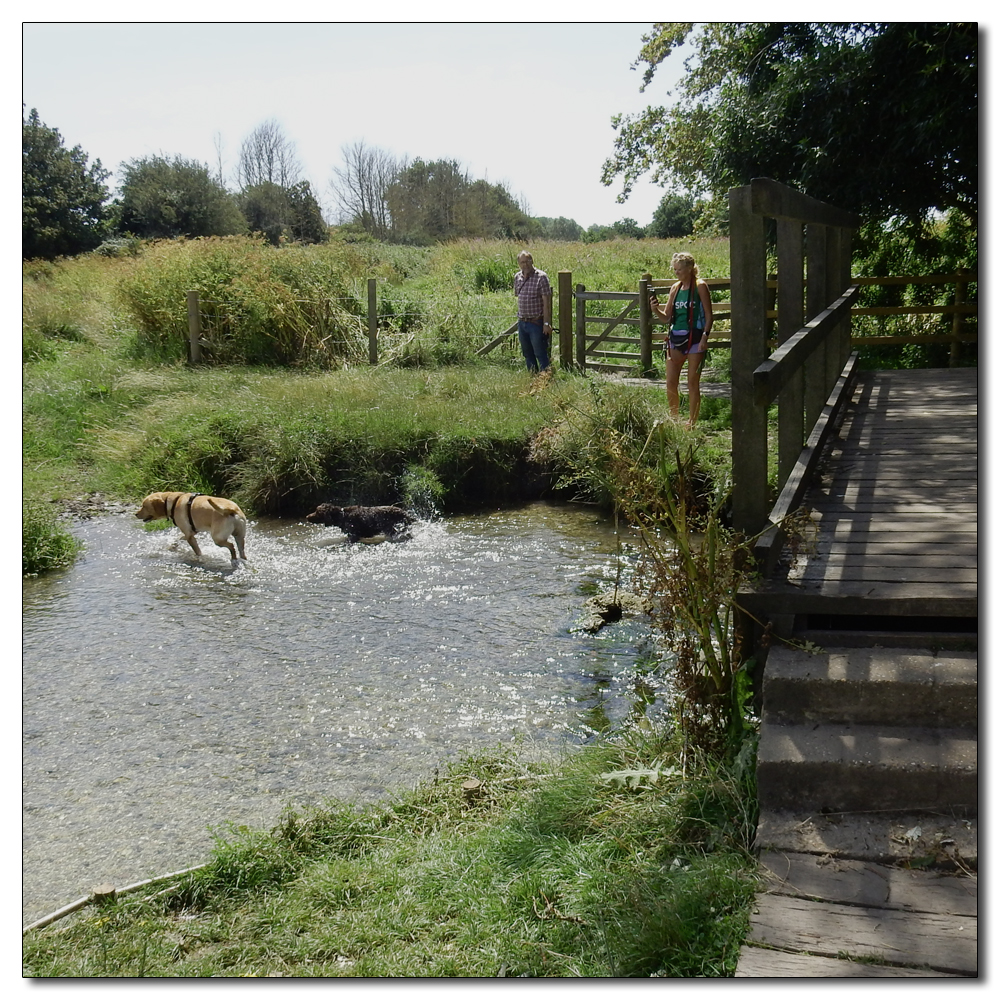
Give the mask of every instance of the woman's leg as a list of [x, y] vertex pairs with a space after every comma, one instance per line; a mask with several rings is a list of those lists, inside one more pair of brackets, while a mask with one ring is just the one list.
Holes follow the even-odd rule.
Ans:
[[666, 357], [666, 389], [669, 409], [672, 417], [676, 419], [679, 415], [679, 382], [680, 372], [685, 360], [685, 356], [680, 350], [670, 349]]
[[705, 352], [694, 349], [688, 354], [687, 386], [689, 398], [689, 415], [688, 428], [693, 429], [700, 411], [700, 380], [701, 368], [705, 358]]

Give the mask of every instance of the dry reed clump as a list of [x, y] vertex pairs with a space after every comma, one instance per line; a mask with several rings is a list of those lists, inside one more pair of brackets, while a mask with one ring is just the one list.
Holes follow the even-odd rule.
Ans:
[[187, 356], [189, 334], [187, 292], [198, 292], [205, 354], [216, 363], [289, 365], [331, 367], [347, 361], [367, 359], [367, 334], [364, 321], [365, 307], [354, 288], [369, 266], [346, 244], [331, 244], [320, 247], [289, 246], [276, 250], [257, 238], [227, 237], [164, 241], [150, 245], [117, 284], [119, 298], [138, 327], [139, 345], [153, 357], [183, 359]]

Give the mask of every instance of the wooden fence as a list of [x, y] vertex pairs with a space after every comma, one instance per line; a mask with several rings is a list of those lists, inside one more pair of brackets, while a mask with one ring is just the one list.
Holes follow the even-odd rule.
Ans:
[[[560, 315], [559, 330], [573, 329], [574, 337], [569, 346], [561, 346], [559, 357], [563, 366], [617, 373], [648, 371], [656, 343], [651, 336], [658, 328], [644, 307], [649, 291], [669, 288], [675, 279], [655, 279], [647, 273], [640, 280], [640, 292], [606, 292], [586, 289], [581, 283], [572, 288], [570, 272], [560, 271], [560, 282], [566, 281], [571, 289], [568, 294], [561, 289], [558, 301], [569, 300], [573, 309], [569, 323]], [[881, 316], [952, 315], [951, 332], [933, 334], [851, 335], [851, 345], [896, 346], [906, 344], [951, 344], [950, 364], [957, 363], [960, 343], [977, 343], [977, 332], [967, 328], [966, 320], [978, 317], [978, 301], [967, 302], [968, 286], [978, 280], [976, 272], [964, 270], [950, 274], [878, 277], [853, 277], [850, 281], [860, 287], [927, 285], [956, 286], [949, 304], [874, 306], [851, 305], [850, 317]], [[714, 325], [710, 345], [714, 349], [732, 348], [731, 301], [716, 301], [713, 294]], [[766, 314], [769, 341], [776, 343], [778, 280], [772, 272], [765, 284]], [[587, 313], [588, 302], [619, 301], [624, 306], [616, 317], [595, 316]], [[710, 291], [715, 293], [731, 289], [731, 278], [706, 278]], [[609, 344], [621, 345], [622, 349], [611, 351], [601, 348]], [[604, 332], [595, 335], [587, 331], [603, 325]], [[503, 341], [502, 335], [489, 348]], [[516, 332], [516, 325], [506, 333]]]
[[[571, 271], [559, 271], [554, 310], [558, 340], [552, 356], [563, 368], [623, 374], [650, 374], [656, 343], [652, 334], [665, 328], [654, 322], [648, 306], [648, 291], [668, 288], [675, 279], [642, 274], [637, 291], [617, 292], [589, 290], [582, 284], [573, 285]], [[978, 342], [977, 330], [968, 328], [967, 320], [978, 317], [978, 303], [967, 301], [969, 285], [978, 281], [976, 272], [960, 271], [954, 274], [852, 278], [852, 284], [864, 286], [955, 285], [951, 303], [927, 305], [851, 306], [851, 317], [872, 316], [887, 317], [943, 314], [952, 316], [950, 333], [864, 336], [851, 335], [851, 345], [950, 344], [950, 364], [958, 362], [960, 344]], [[202, 301], [196, 291], [189, 291], [187, 297], [190, 360], [195, 363], [203, 361], [203, 350], [213, 346], [202, 321]], [[359, 320], [367, 339], [368, 360], [372, 365], [379, 363], [379, 310], [376, 278], [367, 279], [367, 314]], [[714, 349], [732, 348], [731, 301], [713, 301], [714, 325], [710, 346]], [[765, 284], [766, 320], [769, 341], [775, 343], [778, 283], [774, 274], [769, 275]], [[517, 333], [516, 321], [475, 351], [478, 356], [487, 356]], [[614, 302], [622, 304], [616, 316], [594, 316], [587, 306], [599, 302]], [[705, 279], [713, 295], [731, 289], [731, 277]]]

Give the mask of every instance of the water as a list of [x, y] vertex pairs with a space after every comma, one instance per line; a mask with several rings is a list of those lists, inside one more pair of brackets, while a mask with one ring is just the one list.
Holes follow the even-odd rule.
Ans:
[[199, 562], [174, 530], [151, 533], [127, 513], [83, 521], [72, 529], [86, 544], [85, 555], [71, 570], [24, 583], [24, 919], [34, 920], [107, 881], [122, 885], [206, 861], [217, 831], [229, 823], [270, 827], [287, 804], [300, 806], [333, 797], [366, 802], [427, 776], [446, 760], [520, 736], [549, 746], [578, 742], [646, 707], [637, 658], [656, 656], [647, 621], [626, 619], [593, 635], [577, 631], [589, 583], [604, 589], [614, 581], [616, 541], [612, 526], [587, 508], [536, 504], [517, 510], [419, 524], [406, 542], [348, 546], [337, 529], [275, 521], [255, 522], [248, 533], [249, 566], [232, 571], [228, 554], [207, 539]]

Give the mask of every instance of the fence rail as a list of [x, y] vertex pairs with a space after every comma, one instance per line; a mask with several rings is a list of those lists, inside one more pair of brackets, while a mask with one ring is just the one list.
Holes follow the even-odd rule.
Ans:
[[[873, 277], [851, 277], [851, 284], [859, 287], [850, 305], [850, 318], [869, 316], [889, 317], [953, 315], [951, 332], [862, 335], [851, 333], [851, 346], [896, 346], [904, 344], [951, 344], [950, 364], [956, 363], [960, 344], [978, 342], [978, 331], [966, 328], [965, 320], [978, 317], [978, 302], [967, 302], [968, 286], [978, 281], [976, 272], [962, 270], [952, 274]], [[640, 292], [599, 292], [578, 283], [574, 292], [576, 345], [575, 359], [577, 367], [613, 372], [633, 371], [638, 366], [649, 368], [643, 360], [643, 320], [634, 307], [640, 304]], [[955, 284], [952, 303], [944, 304], [919, 304], [884, 306], [866, 306], [856, 304], [865, 287], [877, 286], [944, 285]], [[713, 314], [715, 322], [711, 343], [713, 349], [729, 349], [733, 346], [731, 325], [732, 301], [715, 301], [713, 295]], [[772, 274], [765, 283], [766, 308], [764, 314], [768, 324], [768, 342], [776, 346], [778, 280]], [[616, 317], [595, 316], [587, 313], [586, 303], [615, 300], [633, 303]], [[731, 278], [710, 278], [705, 281], [712, 293], [731, 289]], [[656, 279], [644, 274], [648, 290], [668, 289], [675, 279]], [[598, 336], [591, 335], [586, 328], [609, 325], [622, 335], [612, 337], [609, 330]], [[608, 343], [626, 345], [629, 349], [616, 351], [598, 350], [597, 346]], [[613, 363], [622, 360], [630, 361], [627, 365]], [[638, 331], [628, 335], [629, 329]]]
[[[589, 290], [582, 284], [573, 285], [571, 271], [559, 271], [555, 312], [559, 349], [550, 353], [563, 367], [610, 372], [651, 372], [655, 324], [648, 308], [648, 291], [669, 288], [674, 279], [642, 275], [644, 293]], [[949, 274], [851, 278], [851, 284], [859, 287], [859, 298], [870, 287], [955, 286], [950, 302], [901, 305], [858, 305], [855, 298], [850, 307], [850, 317], [953, 317], [950, 331], [941, 333], [865, 334], [851, 333], [851, 346], [897, 346], [907, 344], [950, 344], [950, 365], [958, 361], [960, 345], [979, 341], [974, 321], [978, 316], [978, 301], [968, 301], [969, 286], [978, 282], [977, 272], [962, 270]], [[353, 318], [358, 328], [351, 333], [350, 355], [364, 357], [374, 366], [386, 358], [386, 323], [404, 318], [399, 312], [380, 313], [376, 278], [367, 279], [367, 302], [364, 315]], [[221, 329], [238, 322], [239, 317], [224, 304], [201, 299], [195, 290], [187, 293], [190, 362], [201, 362]], [[715, 300], [719, 293], [732, 289], [732, 277], [705, 279], [713, 298], [714, 327], [711, 342], [712, 349], [732, 349], [732, 301]], [[777, 344], [779, 284], [772, 273], [765, 282], [765, 317], [769, 344]], [[473, 351], [479, 357], [508, 346], [516, 350], [516, 321]], [[611, 316], [596, 315], [587, 310], [602, 302], [624, 305]], [[309, 301], [310, 311], [318, 316], [333, 302]]]

